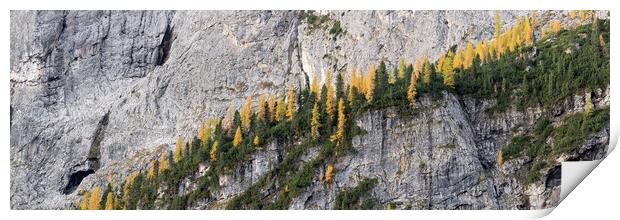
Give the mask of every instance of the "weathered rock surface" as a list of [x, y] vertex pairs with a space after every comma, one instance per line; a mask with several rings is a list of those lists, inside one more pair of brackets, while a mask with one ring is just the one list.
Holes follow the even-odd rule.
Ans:
[[[11, 11], [10, 106], [11, 209], [55, 209], [71, 207], [79, 190], [109, 181], [118, 182], [132, 171], [143, 169], [146, 163], [175, 142], [177, 135], [194, 135], [201, 120], [209, 116], [223, 113], [229, 105], [239, 107], [246, 96], [285, 91], [285, 86], [306, 87], [311, 74], [318, 74], [324, 69], [344, 71], [355, 65], [361, 68], [384, 59], [390, 66], [401, 57], [411, 60], [427, 51], [432, 60], [452, 45], [491, 36], [494, 24], [492, 11], [340, 11], [320, 12], [330, 17], [327, 28], [338, 19], [344, 31], [335, 41], [328, 28], [311, 29], [299, 16], [298, 11]], [[355, 139], [356, 147], [363, 151], [338, 164], [337, 187], [353, 186], [359, 179], [346, 179], [358, 175], [374, 175], [383, 178], [376, 193], [383, 201], [402, 202], [414, 208], [515, 208], [522, 202], [513, 196], [521, 192], [508, 179], [501, 189], [491, 189], [499, 181], [502, 171], [491, 168], [499, 144], [505, 143], [508, 130], [518, 123], [536, 120], [541, 111], [535, 109], [525, 114], [510, 112], [491, 120], [483, 119], [478, 110], [492, 104], [446, 95], [441, 109], [424, 112], [412, 123], [391, 117], [391, 112], [372, 112], [358, 121], [371, 133]], [[277, 153], [272, 152], [257, 156], [241, 177], [231, 177], [229, 184], [244, 181], [237, 187], [247, 186], [268, 169]], [[325, 208], [333, 202], [333, 193], [314, 200], [301, 208]], [[514, 21], [515, 16], [530, 13], [523, 11], [506, 11], [502, 13], [502, 22]], [[549, 19], [561, 16], [559, 12], [540, 13]], [[405, 169], [400, 172], [400, 161], [406, 159]], [[598, 91], [599, 97], [608, 97], [609, 92]], [[228, 192], [237, 194], [241, 188], [230, 188]], [[454, 148], [437, 146], [454, 143]]]

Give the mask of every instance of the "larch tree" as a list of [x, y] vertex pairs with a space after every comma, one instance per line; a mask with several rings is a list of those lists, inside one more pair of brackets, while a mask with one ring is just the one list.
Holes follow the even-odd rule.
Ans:
[[156, 160], [151, 160], [149, 166], [149, 168], [147, 174], [147, 179], [152, 179], [156, 174]]
[[558, 20], [554, 20], [553, 25], [553, 31], [554, 33], [558, 33], [560, 31], [561, 27], [560, 21]]
[[241, 129], [238, 127], [237, 127], [234, 137], [233, 142], [233, 146], [236, 147], [241, 143], [242, 139]]
[[260, 95], [259, 97], [257, 111], [256, 115], [257, 121], [265, 122], [266, 118], [266, 100], [265, 95]]
[[589, 11], [587, 10], [579, 10], [580, 21], [583, 22], [587, 20], [589, 16]]
[[334, 168], [332, 163], [329, 163], [326, 168], [325, 175], [324, 174], [324, 179], [326, 183], [331, 183], [333, 178], [334, 172]]
[[584, 111], [585, 115], [590, 115], [592, 111], [593, 107], [593, 105], [591, 99], [591, 93], [590, 91], [586, 90], [585, 97], [585, 104]]
[[476, 54], [480, 59], [482, 61], [484, 61], [486, 57], [485, 50], [484, 51], [484, 46], [483, 42], [479, 41], [480, 42], [477, 42], [475, 50]]
[[352, 103], [353, 99], [353, 89], [356, 88], [359, 90], [358, 83], [359, 85], [359, 79], [357, 73], [356, 66], [353, 66], [351, 72], [350, 78], [348, 91], [348, 95], [347, 97], [350, 104]]
[[312, 110], [311, 119], [311, 136], [313, 140], [317, 140], [317, 139], [320, 135], [319, 130], [321, 125], [320, 124], [320, 115], [318, 107], [318, 102], [315, 102]]
[[114, 194], [112, 192], [108, 192], [106, 196], [105, 210], [113, 210], [114, 208]]
[[255, 135], [254, 140], [253, 138], [253, 143], [255, 146], [259, 146], [260, 144], [260, 139], [258, 135]]
[[407, 97], [409, 101], [411, 104], [411, 106], [415, 108], [416, 104], [415, 104], [416, 102], [415, 97], [417, 93], [416, 89], [417, 76], [416, 74], [412, 74], [410, 80], [407, 92]]
[[503, 157], [503, 153], [501, 149], [500, 149], [498, 153], [497, 160], [498, 165], [501, 166], [502, 166], [504, 162]]
[[174, 162], [176, 163], [180, 161], [183, 155], [183, 148], [184, 148], [183, 144], [183, 140], [181, 136], [178, 136], [175, 146], [173, 157]]
[[277, 107], [276, 108], [275, 121], [280, 121], [284, 118], [286, 114], [286, 109], [285, 96], [283, 93], [278, 99], [278, 100], [276, 103]]
[[276, 102], [275, 97], [272, 93], [271, 95], [270, 93], [268, 101], [269, 117], [268, 115], [270, 123], [271, 122], [275, 121], [276, 117]]
[[415, 76], [418, 77], [421, 71], [421, 62], [419, 58], [420, 57], [416, 58], [414, 66], [413, 75], [417, 75]]
[[79, 209], [82, 210], [88, 210], [89, 206], [90, 196], [90, 192], [86, 191], [85, 191], [82, 196], [82, 198], [79, 205]]
[[390, 85], [395, 83], [396, 81], [396, 76], [397, 78], [396, 74], [395, 74], [393, 69], [389, 72], [391, 73], [386, 74], [388, 75], [388, 84], [390, 84]]
[[217, 155], [219, 144], [218, 140], [217, 142], [216, 140], [212, 145], [211, 149], [210, 150], [210, 154], [209, 152], [211, 162], [213, 162], [217, 160]]
[[461, 68], [462, 66], [462, 52], [456, 52], [454, 57], [453, 60], [452, 65], [453, 69], [456, 68]]
[[160, 174], [167, 170], [169, 166], [168, 162], [168, 158], [167, 153], [165, 150], [161, 155], [159, 161], [158, 173]]
[[200, 124], [199, 132], [198, 133], [198, 137], [201, 142], [207, 141], [202, 139], [205, 135], [206, 131], [206, 127], [207, 123], [205, 122], [204, 122]]
[[443, 66], [445, 60], [446, 54], [442, 54], [442, 56], [441, 54], [436, 62], [435, 67], [435, 71], [438, 72], [442, 72]]
[[404, 79], [405, 77], [405, 75], [406, 63], [404, 58], [400, 58], [397, 70], [397, 75], [398, 79]]
[[[495, 26], [494, 37], [496, 45], [496, 49], [497, 49], [501, 48], [501, 44], [500, 40], [502, 27], [500, 13], [496, 9], [495, 14]], [[499, 57], [499, 49], [497, 57]]]
[[453, 88], [455, 83], [454, 74], [454, 73], [452, 70], [452, 69], [451, 65], [445, 65], [447, 66], [451, 66], [443, 69], [446, 71], [444, 72], [443, 83], [446, 87]]
[[336, 103], [334, 103], [334, 87], [333, 89], [331, 74], [329, 70], [328, 69], [325, 73], [325, 80], [324, 84], [326, 88], [325, 105], [325, 109], [329, 119], [333, 118]]
[[533, 30], [537, 27], [537, 22], [536, 11], [534, 10], [532, 10], [529, 15], [529, 22]]
[[287, 110], [286, 115], [288, 119], [289, 120], [293, 120], [294, 115], [296, 110], [296, 95], [294, 90], [292, 86], [289, 85], [288, 87], [287, 96]]
[[135, 179], [139, 174], [138, 171], [135, 171], [133, 172], [125, 178], [125, 182], [123, 186], [123, 194], [121, 195], [124, 195], [124, 207], [126, 208], [129, 202], [130, 198], [130, 188], [133, 183]]
[[472, 64], [473, 63], [474, 53], [473, 44], [470, 42], [468, 42], [466, 46], [466, 47], [463, 60], [463, 67], [464, 69], [468, 69]]
[[240, 114], [241, 124], [244, 130], [249, 130], [251, 125], [252, 107], [252, 97], [250, 96], [248, 96], [245, 101], [241, 109]]
[[373, 101], [375, 86], [376, 70], [375, 72], [374, 66], [370, 65], [369, 70], [365, 80], [365, 96], [367, 100], [369, 103]]
[[229, 106], [223, 119], [222, 120], [222, 129], [226, 131], [230, 130], [233, 124], [234, 119], [235, 109], [231, 106]]
[[340, 146], [342, 140], [344, 136], [346, 121], [345, 113], [344, 100], [340, 97], [338, 104], [338, 119], [337, 130], [335, 134], [331, 136], [331, 141], [335, 143], [337, 145], [335, 146]]
[[314, 93], [317, 98], [317, 100], [320, 96], [320, 83], [319, 81], [318, 74], [313, 74], [313, 76], [311, 80], [310, 89], [310, 91]]
[[100, 208], [101, 190], [102, 189], [98, 186], [96, 186], [92, 189], [91, 194], [89, 199], [88, 210], [99, 210]]
[[533, 29], [530, 24], [529, 19], [524, 19], [523, 26], [524, 40], [526, 45], [530, 46], [533, 42]]
[[431, 73], [431, 68], [430, 63], [428, 59], [428, 57], [425, 53], [424, 58], [424, 60], [422, 64], [422, 77], [423, 83], [427, 85], [430, 83]]
[[445, 74], [452, 73], [453, 71], [453, 64], [454, 54], [452, 50], [449, 50], [443, 61], [443, 65], [442, 63], [440, 72], [442, 72]]
[[339, 72], [336, 78], [336, 87], [335, 92], [336, 90], [336, 95], [337, 99], [343, 97], [345, 97], [345, 89], [346, 89], [344, 84], [344, 80], [343, 76], [341, 72]]

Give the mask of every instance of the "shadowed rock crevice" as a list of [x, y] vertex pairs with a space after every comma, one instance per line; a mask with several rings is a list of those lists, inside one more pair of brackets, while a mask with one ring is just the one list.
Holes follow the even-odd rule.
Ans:
[[69, 175], [69, 179], [63, 191], [64, 194], [70, 194], [76, 190], [81, 183], [88, 175], [93, 174], [100, 168], [100, 153], [101, 143], [103, 140], [105, 134], [105, 130], [108, 124], [110, 112], [107, 112], [100, 120], [93, 136], [93, 140], [90, 147], [87, 159], [87, 163], [88, 169], [84, 170], [75, 171]]
[[77, 188], [81, 183], [84, 178], [91, 174], [93, 174], [96, 172], [92, 169], [87, 169], [89, 170], [82, 171], [78, 171], [73, 173], [69, 176], [69, 180], [66, 186], [63, 191], [64, 194], [70, 194], [76, 190]]
[[99, 169], [100, 163], [99, 165], [100, 154], [101, 142], [102, 142], [105, 135], [105, 131], [109, 121], [109, 117], [110, 113], [109, 110], [102, 118], [99, 122], [96, 130], [95, 131], [87, 159], [89, 168], [95, 170]]
[[161, 42], [157, 49], [158, 53], [156, 64], [157, 65], [163, 65], [167, 60], [169, 56], [170, 51], [172, 44], [172, 36], [173, 28], [172, 28], [168, 25], [165, 32]]

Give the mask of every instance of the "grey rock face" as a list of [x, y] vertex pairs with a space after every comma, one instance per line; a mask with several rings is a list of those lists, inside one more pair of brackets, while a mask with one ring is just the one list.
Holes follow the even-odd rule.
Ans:
[[[283, 92], [287, 85], [306, 87], [310, 76], [326, 69], [342, 71], [348, 79], [348, 70], [353, 64], [363, 68], [384, 59], [391, 69], [400, 56], [410, 61], [427, 51], [431, 60], [453, 45], [492, 36], [494, 24], [492, 11], [340, 11], [318, 12], [328, 15], [331, 20], [325, 24], [329, 28], [336, 21], [340, 21], [344, 31], [335, 41], [328, 28], [311, 29], [299, 16], [298, 11], [11, 11], [11, 51], [10, 66], [11, 98], [10, 175], [11, 209], [57, 209], [70, 207], [77, 198], [77, 191], [108, 182], [119, 183], [131, 172], [145, 169], [146, 164], [172, 145], [178, 135], [187, 136], [194, 135], [201, 121], [209, 116], [222, 114], [229, 105], [240, 107], [245, 96]], [[507, 208], [517, 204], [498, 201], [497, 190], [489, 189], [493, 180], [474, 171], [502, 172], [484, 169], [493, 163], [498, 144], [505, 143], [505, 136], [494, 136], [496, 129], [505, 132], [523, 119], [535, 120], [541, 112], [536, 110], [526, 114], [515, 113], [490, 120], [481, 120], [478, 110], [492, 105], [465, 99], [463, 109], [457, 107], [453, 96], [446, 95], [443, 110], [425, 112], [414, 124], [391, 117], [391, 112], [373, 112], [359, 121], [372, 132], [354, 140], [364, 160], [351, 155], [351, 175], [358, 171], [370, 174], [382, 170], [380, 185], [385, 191], [378, 193], [384, 201], [402, 201], [416, 208]], [[220, 198], [228, 198], [252, 182], [268, 169], [277, 153], [269, 151], [263, 155], [257, 155], [252, 165], [238, 177], [231, 177]], [[501, 19], [506, 26], [517, 16], [529, 13], [524, 11], [504, 11]], [[327, 200], [308, 203], [304, 208], [323, 207], [333, 202], [334, 193], [323, 195]], [[349, 180], [343, 171], [336, 176], [338, 187], [353, 186], [358, 180]], [[594, 91], [594, 97], [608, 97], [600, 102], [609, 104], [608, 91]], [[477, 190], [446, 198], [446, 193], [459, 193], [471, 187]], [[546, 12], [548, 19], [561, 16], [559, 12]], [[398, 174], [400, 160], [405, 161], [406, 168]], [[422, 194], [428, 200], [408, 201]], [[438, 148], [438, 146], [453, 143], [453, 148]], [[510, 200], [514, 197], [499, 195], [500, 199]], [[473, 170], [453, 169], [463, 165]], [[337, 169], [346, 170], [343, 163], [339, 163]], [[507, 182], [503, 188], [514, 190]], [[378, 143], [386, 149], [375, 149]], [[404, 125], [415, 129], [413, 134]], [[423, 161], [426, 165], [425, 170], [420, 168]], [[386, 181], [398, 177], [400, 181]], [[398, 190], [405, 185], [407, 190]]]
[[[494, 102], [478, 101], [478, 107], [473, 106], [474, 99], [461, 102], [458, 97], [445, 92], [442, 100], [432, 102], [429, 97], [423, 97], [418, 104], [415, 115], [403, 117], [393, 109], [381, 110], [368, 112], [357, 119], [355, 123], [368, 133], [353, 138], [354, 152], [338, 160], [335, 166], [336, 174], [332, 185], [322, 182], [320, 175], [315, 178], [314, 182], [307, 192], [291, 201], [291, 209], [320, 209], [333, 208], [337, 193], [347, 188], [353, 188], [367, 178], [376, 178], [379, 182], [372, 188], [371, 196], [382, 204], [393, 204], [392, 208], [403, 209], [540, 209], [555, 206], [559, 200], [561, 173], [560, 162], [567, 160], [587, 160], [602, 159], [606, 153], [606, 147], [609, 142], [609, 128], [605, 127], [585, 141], [583, 145], [571, 152], [560, 156], [558, 163], [539, 171], [543, 178], [532, 184], [523, 186], [522, 173], [527, 171], [527, 164], [532, 162], [532, 158], [525, 157], [508, 160], [501, 166], [496, 163], [499, 149], [509, 143], [507, 138], [519, 133], [518, 127], [531, 127], [544, 116], [540, 108], [531, 108], [524, 111], [511, 110], [498, 115], [487, 112]], [[565, 112], [583, 111], [583, 97], [576, 96], [574, 102], [566, 103]], [[609, 98], [607, 93], [592, 101], [597, 104]], [[560, 121], [562, 117], [550, 117], [554, 121]]]

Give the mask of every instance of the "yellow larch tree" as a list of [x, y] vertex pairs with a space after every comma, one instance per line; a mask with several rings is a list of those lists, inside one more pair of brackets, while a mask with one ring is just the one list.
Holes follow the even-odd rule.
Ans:
[[245, 101], [241, 109], [240, 114], [241, 124], [244, 130], [249, 130], [250, 126], [251, 126], [252, 104], [252, 97], [250, 96], [248, 96]]
[[334, 101], [334, 89], [332, 83], [331, 73], [328, 69], [325, 73], [325, 82], [326, 89], [325, 106], [327, 114], [330, 119], [333, 117], [336, 105]]
[[536, 11], [534, 10], [532, 10], [529, 15], [529, 22], [533, 30], [537, 27], [537, 22]]
[[586, 21], [589, 17], [589, 13], [590, 14], [588, 10], [581, 10], [579, 11], [580, 21], [582, 22]]
[[558, 20], [554, 20], [553, 25], [553, 31], [554, 33], [558, 33], [560, 31], [561, 27], [560, 21]]
[[87, 191], [86, 190], [82, 196], [81, 203], [80, 201], [79, 208], [81, 210], [88, 210], [89, 206], [90, 196], [90, 192]]
[[402, 58], [399, 60], [399, 64], [397, 70], [397, 75], [398, 79], [402, 79], [406, 77], [405, 76], [406, 63], [404, 58]]
[[412, 74], [410, 80], [410, 81], [407, 92], [407, 97], [411, 104], [411, 106], [415, 108], [416, 104], [415, 103], [415, 97], [417, 93], [416, 86], [417, 79], [417, 75], [416, 74]]
[[435, 69], [436, 72], [442, 72], [443, 66], [445, 60], [446, 54], [441, 54], [436, 62]]
[[262, 121], [263, 123], [266, 119], [266, 100], [265, 95], [260, 95], [259, 97], [257, 111], [256, 115], [257, 121]]
[[388, 76], [388, 84], [390, 84], [390, 85], [395, 83], [396, 81], [396, 77], [394, 72], [393, 69], [387, 74]]
[[496, 9], [495, 14], [495, 26], [494, 37], [496, 45], [496, 48], [498, 53], [496, 57], [499, 57], [501, 49], [501, 42], [500, 40], [502, 27], [500, 13]]
[[99, 210], [100, 208], [101, 190], [102, 189], [98, 186], [95, 186], [92, 190], [90, 195], [88, 207], [88, 210]]
[[276, 106], [275, 117], [275, 121], [279, 121], [283, 119], [285, 117], [286, 111], [285, 95], [283, 93], [278, 99], [277, 103], [276, 101], [277, 108]]
[[198, 139], [202, 142], [205, 142], [206, 140], [205, 138], [203, 141], [203, 137], [205, 136], [207, 124], [208, 123], [204, 122], [200, 124], [199, 132], [198, 133], [198, 137], [197, 135]]
[[175, 146], [173, 157], [173, 159], [176, 164], [178, 162], [182, 159], [183, 153], [184, 144], [183, 146], [183, 140], [181, 136], [178, 136]]
[[443, 65], [442, 63], [440, 72], [441, 72], [445, 74], [454, 72], [453, 71], [453, 64], [454, 54], [452, 50], [449, 50], [443, 61]]
[[253, 143], [255, 146], [259, 146], [260, 144], [260, 139], [258, 135], [255, 135], [254, 140], [253, 138]]
[[475, 50], [476, 55], [480, 58], [481, 61], [484, 61], [486, 57], [485, 50], [484, 52], [484, 47], [483, 43], [479, 41], [480, 42], [477, 42]]
[[453, 69], [456, 68], [461, 68], [462, 66], [462, 59], [463, 61], [462, 55], [463, 53], [459, 51], [460, 52], [456, 52], [454, 57], [453, 60], [452, 65]]
[[353, 91], [354, 87], [358, 89], [359, 92], [359, 88], [358, 86], [359, 82], [359, 79], [356, 71], [356, 66], [353, 66], [351, 71], [350, 82], [349, 80], [348, 96], [347, 96], [349, 103], [351, 103], [353, 99]]
[[326, 183], [331, 183], [333, 178], [334, 172], [334, 168], [332, 163], [328, 164], [326, 169], [324, 179]]
[[219, 145], [219, 142], [217, 141], [215, 141], [212, 146], [210, 150], [210, 160], [213, 162], [217, 160], [217, 153]]
[[524, 41], [526, 45], [530, 46], [533, 42], [533, 29], [530, 24], [529, 19], [524, 19], [523, 26]]
[[130, 199], [129, 197], [130, 191], [130, 187], [133, 183], [135, 179], [139, 174], [138, 171], [135, 171], [125, 178], [125, 183], [123, 187], [123, 195], [125, 195], [124, 202], [124, 207], [126, 208], [128, 204]]
[[500, 149], [498, 153], [497, 160], [498, 165], [501, 166], [502, 166], [504, 162], [503, 157], [503, 153], [501, 149]]
[[319, 130], [321, 125], [320, 124], [320, 114], [318, 108], [318, 102], [315, 102], [312, 110], [311, 119], [311, 136], [313, 140], [317, 140], [317, 139], [320, 135]]
[[292, 86], [290, 85], [288, 86], [287, 97], [287, 110], [286, 115], [288, 119], [289, 120], [293, 120], [294, 115], [296, 110], [296, 95], [294, 90]]
[[429, 59], [428, 61], [428, 57], [425, 53], [422, 65], [422, 79], [424, 83], [425, 84], [429, 84], [430, 82], [431, 69]]
[[223, 119], [222, 118], [222, 122], [221, 126], [224, 131], [227, 131], [231, 129], [234, 118], [235, 110], [233, 107], [234, 106], [229, 106]]
[[415, 62], [414, 67], [413, 75], [417, 75], [415, 76], [418, 77], [420, 73], [421, 69], [420, 68], [421, 62], [419, 58], [420, 57], [416, 58]]
[[365, 80], [365, 95], [368, 102], [372, 102], [373, 101], [375, 85], [375, 76], [376, 74], [374, 66], [371, 65], [369, 68], [367, 76]]
[[590, 115], [592, 111], [593, 107], [593, 105], [591, 99], [591, 95], [590, 91], [587, 90], [585, 96], [585, 101], [584, 114], [586, 115]]
[[233, 146], [236, 147], [240, 144], [242, 140], [242, 136], [240, 127], [237, 127], [234, 137], [233, 142]]
[[169, 166], [168, 161], [167, 153], [165, 150], [161, 155], [159, 161], [158, 173], [160, 174], [164, 172], [163, 171], [167, 170]]
[[344, 101], [341, 97], [338, 102], [338, 119], [337, 130], [335, 134], [331, 136], [331, 141], [335, 143], [337, 145], [335, 146], [340, 146], [342, 140], [344, 136], [344, 132], [346, 120], [345, 114]]
[[463, 67], [464, 69], [468, 69], [472, 64], [473, 63], [474, 53], [473, 44], [470, 42], [468, 42], [466, 46], [466, 47], [463, 60]]
[[310, 89], [311, 92], [315, 93], [317, 100], [320, 98], [320, 84], [318, 76], [318, 74], [314, 74], [311, 80]]
[[489, 41], [491, 42], [487, 42], [487, 50], [488, 50], [486, 54], [487, 54], [489, 58], [491, 58], [496, 55], [496, 49], [497, 43], [494, 41]]
[[105, 210], [113, 210], [114, 208], [114, 199], [115, 201], [114, 194], [112, 192], [108, 192], [106, 196]]
[[268, 107], [270, 115], [267, 117], [269, 117], [269, 121], [274, 121], [276, 118], [276, 103], [275, 96], [272, 94], [269, 95], [268, 103]]
[[576, 10], [570, 10], [569, 13], [569, 18], [572, 19], [576, 18]]
[[147, 174], [147, 179], [152, 179], [156, 174], [156, 160], [151, 160], [149, 166], [149, 168]]

